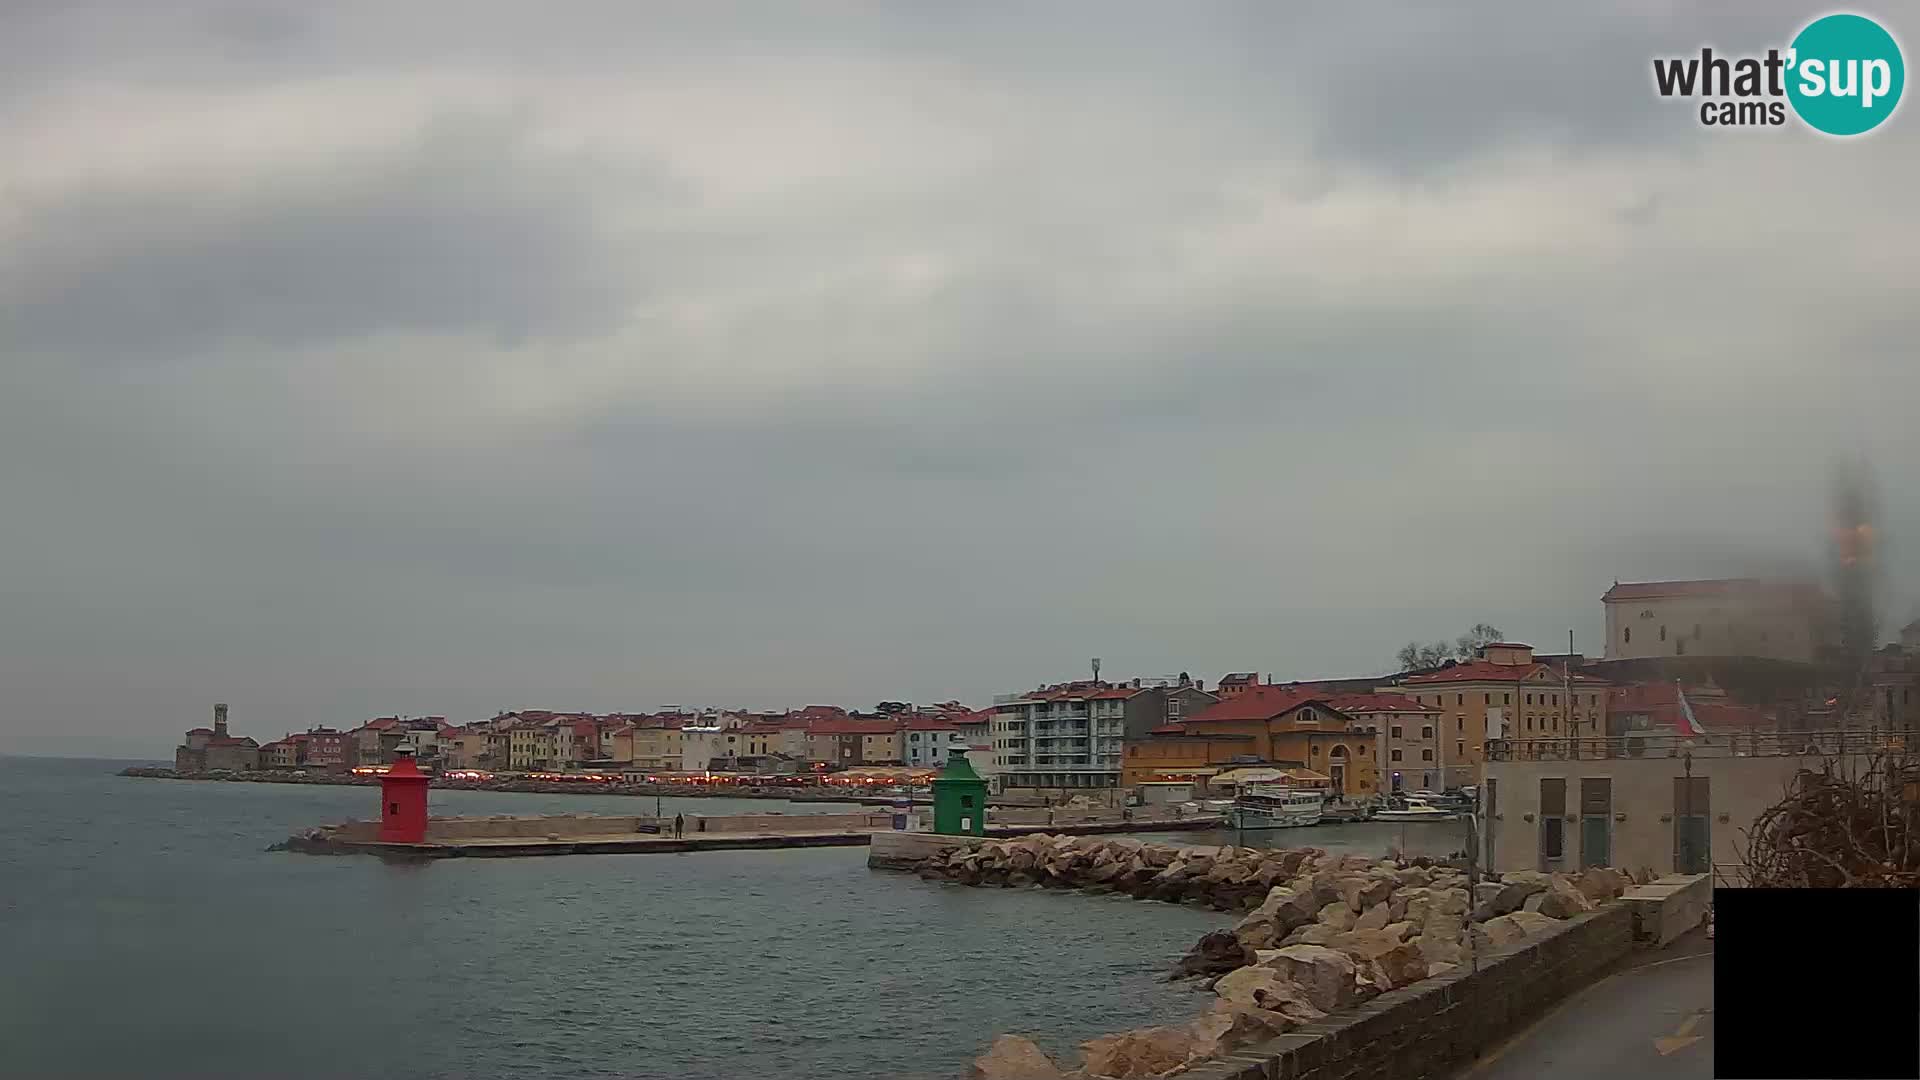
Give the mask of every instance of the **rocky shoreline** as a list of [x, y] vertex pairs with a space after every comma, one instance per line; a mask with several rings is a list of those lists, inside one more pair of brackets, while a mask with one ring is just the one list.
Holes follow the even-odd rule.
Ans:
[[1598, 867], [1579, 874], [1512, 873], [1471, 883], [1464, 868], [1422, 859], [1406, 861], [1331, 855], [1318, 848], [1271, 850], [1156, 845], [1129, 838], [1036, 835], [953, 850], [924, 860], [916, 871], [925, 879], [976, 887], [1054, 887], [1246, 912], [1235, 928], [1206, 934], [1178, 964], [1170, 979], [1201, 979], [1213, 997], [1205, 1012], [1187, 1025], [1154, 1027], [1111, 1034], [1083, 1043], [1080, 1064], [1065, 1069], [1022, 1035], [1001, 1035], [972, 1068], [973, 1080], [1115, 1080], [1173, 1076], [1239, 1048], [1321, 1020], [1384, 993], [1451, 971], [1475, 955], [1531, 936], [1618, 898], [1631, 882], [1622, 871]]

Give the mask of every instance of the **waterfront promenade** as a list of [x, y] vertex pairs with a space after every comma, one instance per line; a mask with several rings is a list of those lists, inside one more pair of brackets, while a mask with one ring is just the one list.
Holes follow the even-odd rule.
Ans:
[[1713, 943], [1697, 928], [1661, 949], [1637, 955], [1630, 966], [1570, 996], [1554, 1010], [1458, 1073], [1454, 1080], [1529, 1080], [1550, 1075], [1565, 1080], [1605, 1080], [1626, 1075], [1655, 1080], [1705, 1080], [1713, 1074]]

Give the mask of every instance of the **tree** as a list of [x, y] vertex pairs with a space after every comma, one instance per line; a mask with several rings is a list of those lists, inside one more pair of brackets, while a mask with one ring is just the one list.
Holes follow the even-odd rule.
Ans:
[[1401, 670], [1415, 670], [1436, 667], [1452, 656], [1451, 647], [1444, 642], [1436, 642], [1424, 645], [1417, 642], [1409, 642], [1398, 651], [1397, 660]]
[[1437, 667], [1449, 660], [1465, 661], [1474, 658], [1482, 647], [1504, 640], [1504, 632], [1485, 622], [1474, 625], [1450, 645], [1443, 641], [1429, 643], [1409, 642], [1397, 652], [1396, 660], [1401, 670], [1417, 670]]
[[1496, 627], [1484, 622], [1475, 624], [1468, 632], [1455, 640], [1455, 658], [1462, 660], [1472, 659], [1485, 645], [1504, 641], [1504, 633]]

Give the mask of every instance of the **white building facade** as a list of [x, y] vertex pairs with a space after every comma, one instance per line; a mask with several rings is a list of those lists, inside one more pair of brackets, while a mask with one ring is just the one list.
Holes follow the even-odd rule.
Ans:
[[1120, 782], [1123, 747], [1125, 701], [1138, 690], [1101, 685], [1071, 684], [1026, 695], [1004, 695], [996, 700], [990, 734], [1002, 791], [1118, 788]]

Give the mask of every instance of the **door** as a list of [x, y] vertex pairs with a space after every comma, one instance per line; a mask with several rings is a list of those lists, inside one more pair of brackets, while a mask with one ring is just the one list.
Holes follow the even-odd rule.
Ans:
[[1704, 777], [1674, 778], [1674, 869], [1677, 874], [1700, 874], [1710, 872], [1711, 859], [1709, 778]]
[[1563, 868], [1566, 818], [1566, 780], [1562, 778], [1542, 778], [1539, 782], [1538, 845], [1538, 870], [1549, 871]]
[[1581, 843], [1580, 864], [1582, 868], [1611, 865], [1611, 833], [1612, 815], [1610, 778], [1590, 778], [1581, 779], [1580, 789]]

